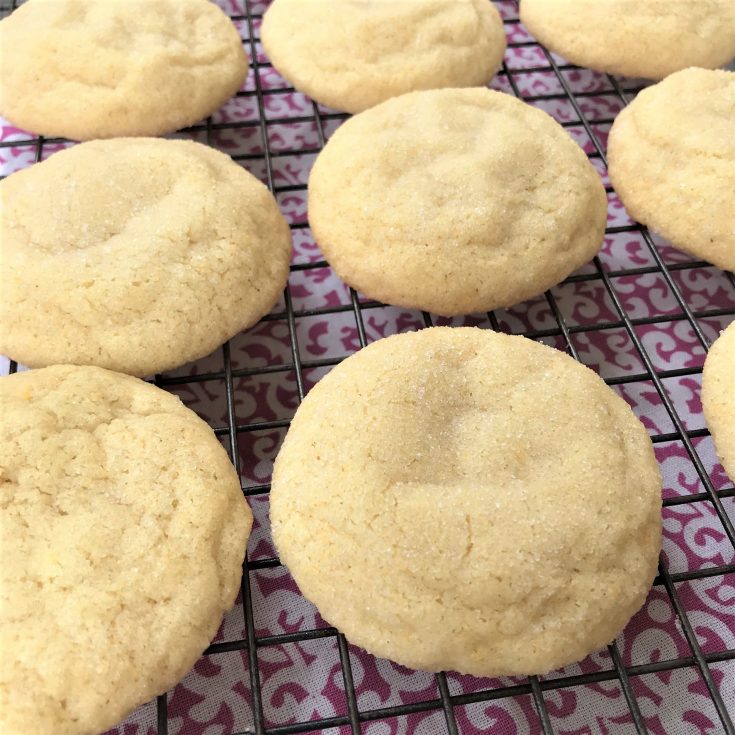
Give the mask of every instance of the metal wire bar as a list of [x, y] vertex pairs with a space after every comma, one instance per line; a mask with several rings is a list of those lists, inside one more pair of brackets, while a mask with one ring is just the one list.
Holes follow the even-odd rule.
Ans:
[[735, 735], [735, 727], [717, 686], [708, 667], [706, 658], [701, 649], [692, 625], [680, 600], [670, 576], [662, 559], [659, 565], [659, 574], [662, 578], [668, 595], [674, 607], [681, 624], [683, 632], [692, 651], [701, 675], [704, 680], [719, 717], [727, 735]]
[[[209, 372], [190, 376], [160, 377], [160, 385], [164, 387], [216, 381], [221, 381], [225, 375], [220, 372]], [[233, 376], [239, 378], [277, 373], [293, 372], [295, 368], [292, 362], [251, 368], [233, 369]], [[702, 366], [656, 370], [657, 374], [661, 379], [698, 375], [702, 374]], [[621, 321], [603, 324], [598, 330], [585, 325], [567, 327], [567, 331], [571, 334], [595, 333], [611, 329], [625, 329], [625, 322]], [[641, 382], [651, 378], [647, 373], [633, 373], [626, 375], [608, 377], [603, 380], [609, 385]], [[311, 360], [301, 360], [302, 369], [331, 367], [342, 361], [345, 357], [334, 357]], [[523, 336], [533, 339], [564, 336], [561, 329], [545, 329], [522, 331]], [[630, 320], [633, 327], [642, 324], [658, 324], [667, 323], [666, 319], [656, 319], [652, 321]], [[495, 331], [502, 331], [494, 314], [489, 314], [488, 318]], [[237, 426], [237, 431], [247, 431], [253, 424]], [[689, 436], [696, 436], [698, 430], [687, 430]], [[729, 311], [723, 314], [715, 311], [714, 316], [729, 315]], [[353, 305], [341, 311], [349, 311], [353, 309]], [[360, 316], [365, 309], [360, 304]], [[218, 427], [214, 427], [216, 431], [225, 430]], [[300, 314], [296, 313], [293, 317], [298, 318]]]
[[638, 735], [646, 735], [648, 731], [646, 727], [637, 702], [635, 695], [631, 686], [628, 674], [625, 669], [620, 656], [616, 641], [608, 646], [608, 652], [612, 661], [624, 695], [633, 720], [634, 726]]
[[[265, 725], [257, 650], [249, 567], [247, 554], [243, 569], [241, 589], [245, 627], [248, 646], [248, 665], [251, 693], [254, 732], [258, 735], [264, 732]], [[253, 24], [250, 16], [248, 0], [243, 0], [246, 11], [251, 64], [253, 68], [258, 106], [260, 131], [263, 147], [263, 158], [265, 163], [268, 188], [273, 189], [272, 167], [270, 158], [262, 88], [258, 68], [257, 51], [253, 37]], [[230, 448], [238, 475], [241, 478], [239, 452], [237, 440], [234, 393], [230, 348], [228, 342], [223, 348], [223, 357], [225, 365], [225, 380]], [[207, 120], [208, 137], [212, 132], [211, 120]]]
[[[254, 726], [257, 733], [263, 732], [264, 720], [258, 663], [250, 575], [249, 559], [247, 553], [243, 565], [243, 572], [241, 584], [241, 595], [247, 642], [247, 652]], [[237, 433], [232, 429], [236, 421], [236, 417], [230, 347], [229, 342], [223, 345], [222, 352], [225, 369], [225, 384], [228, 424], [230, 429], [229, 436], [229, 451], [238, 476], [241, 477], [241, 468], [239, 451], [237, 443]]]
[[361, 727], [360, 723], [353, 677], [351, 668], [347, 641], [343, 634], [337, 633], [337, 639], [343, 679], [347, 701], [348, 709], [348, 717], [351, 730], [354, 735], [361, 733]]
[[458, 730], [447, 682], [446, 675], [443, 671], [436, 675], [437, 683], [439, 691], [446, 724], [449, 735], [458, 735]]
[[539, 682], [538, 676], [530, 676], [529, 681], [533, 699], [540, 718], [541, 725], [544, 735], [553, 735], [554, 733]]
[[156, 701], [157, 705], [157, 729], [158, 735], [168, 735], [168, 711], [167, 694], [163, 694], [158, 696]]

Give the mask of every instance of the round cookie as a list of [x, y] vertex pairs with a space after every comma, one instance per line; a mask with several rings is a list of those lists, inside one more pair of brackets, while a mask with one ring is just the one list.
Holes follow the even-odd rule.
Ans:
[[161, 135], [198, 122], [216, 110], [242, 86], [247, 75], [248, 59], [237, 31], [227, 16], [210, 0], [134, 0], [126, 3], [115, 0], [28, 0], [0, 24], [0, 46], [5, 70], [0, 81], [0, 113], [14, 124], [38, 134], [82, 140], [120, 136]]
[[596, 255], [603, 241], [607, 202], [602, 182], [583, 152], [550, 116], [506, 94], [485, 89], [447, 89], [412, 93], [395, 98], [350, 119], [337, 130], [317, 158], [309, 179], [309, 223], [322, 252], [341, 278], [367, 296], [391, 304], [450, 316], [507, 307], [542, 293]]
[[235, 603], [252, 517], [229, 458], [209, 427], [174, 396], [135, 378], [92, 367], [57, 366], [0, 378], [0, 422], [3, 439], [1, 470], [3, 560], [0, 570], [0, 731], [5, 735], [95, 735], [114, 725], [136, 707], [173, 686], [190, 669], [216, 633], [223, 615]]
[[716, 450], [729, 477], [735, 482], [735, 322], [732, 322], [721, 334], [712, 346], [705, 361], [702, 383], [702, 403], [707, 424], [710, 429]]
[[735, 73], [692, 68], [674, 74], [657, 84], [642, 91], [617, 117], [610, 132], [608, 147], [609, 173], [612, 185], [632, 217], [659, 233], [676, 247], [725, 269], [735, 270]]
[[611, 641], [643, 603], [655, 575], [660, 544], [660, 476], [650, 440], [628, 406], [591, 371], [560, 352], [521, 337], [468, 328], [433, 328], [379, 340], [337, 366], [313, 388], [297, 411], [275, 465], [271, 495], [271, 515], [274, 543], [304, 595], [354, 644], [407, 666], [433, 671], [449, 669], [482, 676], [541, 673], [583, 658]]
[[354, 2], [350, 0], [274, 0], [264, 16], [261, 32], [262, 44], [275, 68], [299, 90], [321, 103], [340, 110], [356, 113], [398, 95], [420, 89], [483, 86], [495, 75], [501, 65], [506, 44], [502, 18], [489, 0], [430, 0]]
[[603, 72], [628, 76], [661, 79], [676, 71], [692, 66], [716, 68], [735, 58], [735, 2], [728, 0], [520, 0], [520, 18], [527, 29], [545, 46], [577, 65]]
[[92, 364], [141, 376], [166, 370], [206, 355], [269, 311], [285, 287], [291, 250], [289, 229], [268, 189], [224, 154], [195, 142], [151, 139], [118, 139], [83, 143], [0, 181], [0, 291], [3, 295], [0, 307], [0, 352], [34, 368], [57, 363]]

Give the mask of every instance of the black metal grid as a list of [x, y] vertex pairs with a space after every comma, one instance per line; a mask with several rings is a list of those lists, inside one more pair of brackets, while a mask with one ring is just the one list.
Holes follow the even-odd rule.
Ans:
[[[735, 649], [704, 654], [676, 588], [676, 583], [734, 573], [735, 563], [672, 574], [661, 561], [654, 585], [663, 587], [675, 611], [692, 655], [625, 667], [615, 642], [608, 647], [612, 668], [594, 673], [548, 679], [531, 676], [525, 683], [462, 694], [451, 694], [444, 673], [436, 675], [438, 697], [429, 700], [368, 710], [358, 709], [347, 641], [334, 627], [257, 637], [254, 625], [251, 573], [281, 565], [277, 558], [245, 562], [242, 586], [245, 638], [211, 645], [204, 655], [241, 651], [247, 656], [252, 694], [253, 730], [243, 731], [242, 735], [282, 735], [337, 727], [357, 735], [363, 723], [432, 710], [442, 712], [449, 735], [461, 733], [454, 715], [454, 707], [526, 695], [532, 697], [538, 717], [540, 732], [551, 735], [554, 731], [543, 692], [599, 682], [617, 681], [625, 697], [635, 732], [641, 735], [648, 732], [631, 683], [632, 677], [695, 666], [704, 681], [724, 734], [735, 735], [735, 725], [710, 671], [710, 664], [735, 660]], [[552, 291], [544, 294], [556, 322], [553, 328], [522, 331], [528, 338], [560, 338], [569, 354], [580, 359], [572, 336], [578, 332], [623, 329], [639, 355], [643, 371], [606, 380], [611, 385], [649, 381], [653, 386], [675, 430], [652, 436], [654, 444], [673, 441], [681, 442], [701, 481], [705, 491], [664, 499], [664, 507], [705, 501], [711, 503], [729, 541], [735, 548], [735, 531], [721, 501], [735, 496], [735, 488], [715, 489], [692, 440], [708, 435], [706, 429], [687, 430], [662, 381], [700, 373], [702, 368], [658, 369], [635, 329], [646, 324], [681, 321], [686, 322], [705, 351], [710, 345], [699, 320], [712, 317], [735, 316], [735, 308], [692, 310], [677, 284], [675, 273], [708, 265], [702, 262], [667, 264], [658, 252], [646, 228], [634, 225], [608, 228], [606, 233], [637, 232], [649, 250], [653, 265], [613, 270], [605, 267], [598, 256], [593, 260], [594, 272], [571, 276], [565, 283], [592, 281], [601, 283], [614, 308], [616, 318], [593, 325], [568, 325]], [[259, 648], [322, 638], [336, 638], [347, 704], [345, 715], [267, 728], [263, 709], [257, 652]], [[270, 64], [260, 60], [256, 29], [262, 14], [252, 10], [255, 0], [242, 0], [242, 13], [230, 17], [246, 25], [245, 42], [254, 76], [255, 89], [238, 93], [239, 97], [255, 97], [258, 107], [258, 121], [207, 123], [190, 128], [188, 132], [205, 133], [209, 143], [215, 130], [256, 127], [262, 139], [263, 152], [232, 156], [237, 160], [264, 162], [268, 187], [275, 193], [304, 190], [306, 185], [275, 186], [272, 161], [277, 157], [318, 153], [325, 143], [326, 121], [345, 119], [348, 115], [324, 111], [313, 103], [311, 114], [299, 117], [268, 117], [264, 108], [264, 95], [292, 94], [294, 88], [264, 89], [261, 74]], [[216, 433], [226, 439], [232, 461], [240, 474], [240, 455], [236, 439], [240, 433], [287, 427], [287, 420], [238, 424], [235, 407], [235, 379], [277, 372], [294, 372], [299, 399], [306, 393], [305, 369], [336, 365], [342, 358], [302, 360], [296, 326], [298, 318], [351, 312], [361, 346], [368, 344], [363, 314], [382, 305], [376, 302], [360, 300], [353, 290], [349, 305], [295, 310], [289, 286], [284, 293], [285, 309], [264, 319], [287, 321], [292, 362], [256, 368], [233, 369], [229, 343], [222, 346], [223, 370], [184, 377], [156, 376], [156, 384], [163, 387], [206, 381], [219, 381], [224, 383], [227, 408], [227, 424], [213, 427]], [[590, 119], [581, 108], [582, 99], [602, 92], [574, 92], [564, 73], [577, 67], [562, 63], [542, 48], [544, 63], [516, 69], [504, 64], [500, 73], [516, 96], [530, 103], [554, 99], [567, 100], [580, 120], [562, 124], [566, 127], [582, 126], [595, 148], [589, 157], [606, 165], [605, 148], [596, 129], [614, 119]], [[615, 285], [617, 277], [660, 274], [677, 302], [677, 313], [663, 313], [635, 319], [627, 310]], [[268, 126], [299, 123], [314, 123], [319, 146], [273, 152], [269, 143]], [[532, 73], [551, 73], [563, 92], [538, 95], [523, 94], [519, 78]], [[36, 161], [42, 160], [44, 145], [64, 141], [33, 137], [0, 144], [0, 148], [33, 146]], [[167, 694], [157, 699], [157, 735], [168, 735]], [[619, 79], [607, 76], [611, 91], [625, 105], [639, 89], [625, 89]], [[269, 485], [245, 485], [242, 490], [248, 497], [268, 493]], [[325, 260], [292, 266], [292, 272], [325, 268]], [[19, 0], [0, 4], [0, 14], [15, 9]], [[538, 47], [534, 41], [509, 43], [509, 48]], [[500, 329], [496, 314], [487, 314], [488, 327]], [[504, 21], [509, 27], [518, 23], [517, 12]], [[498, 5], [517, 6], [515, 0], [494, 0]], [[433, 318], [424, 312], [423, 323], [430, 327]], [[735, 292], [735, 277], [726, 275]], [[18, 367], [11, 362], [11, 373]], [[294, 230], [308, 225], [296, 224]]]

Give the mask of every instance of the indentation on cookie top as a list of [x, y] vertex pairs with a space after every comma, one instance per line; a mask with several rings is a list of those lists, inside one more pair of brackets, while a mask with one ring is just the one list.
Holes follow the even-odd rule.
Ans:
[[247, 76], [248, 60], [237, 29], [217, 5], [207, 0], [166, 0], [121, 2], [109, 0], [28, 0], [0, 23], [0, 33], [4, 65], [14, 71], [0, 79], [0, 107], [3, 115], [17, 125], [42, 135], [80, 140], [131, 135], [161, 135], [204, 119], [237, 91]]
[[230, 460], [209, 427], [172, 395], [135, 378], [91, 367], [56, 366], [0, 378], [0, 421], [4, 444], [0, 468], [0, 504], [3, 510], [3, 561], [0, 572], [3, 599], [13, 603], [0, 605], [0, 647], [4, 655], [0, 675], [0, 730], [4, 733], [61, 733], [79, 735], [104, 731], [154, 695], [174, 685], [194, 663], [214, 635], [224, 612], [235, 602], [252, 518]]
[[[291, 248], [289, 228], [268, 188], [222, 153], [194, 142], [139, 138], [87, 142], [60, 152], [29, 169], [15, 173], [0, 183], [3, 212], [0, 243], [0, 277], [6, 326], [0, 338], [1, 348], [14, 359], [34, 367], [57, 363], [94, 364], [142, 376], [159, 372], [205, 355], [267, 312], [281, 293], [287, 280]], [[43, 203], [44, 217], [38, 217], [38, 204]]]
[[309, 178], [309, 221], [316, 240], [331, 265], [346, 282], [373, 299], [448, 316], [509, 306], [543, 292], [591, 258], [602, 244], [607, 202], [601, 180], [583, 152], [550, 116], [505, 94], [484, 89], [448, 89], [411, 93], [388, 101], [349, 120], [338, 129], [317, 158]]
[[690, 68], [673, 74], [657, 84], [645, 89], [618, 115], [611, 129], [608, 144], [609, 175], [613, 186], [631, 216], [660, 234], [676, 247], [725, 269], [735, 270], [735, 195], [735, 72]]
[[298, 89], [327, 105], [351, 112], [358, 112], [397, 95], [414, 90], [456, 86], [478, 86], [487, 83], [500, 67], [506, 44], [502, 20], [494, 5], [484, 0], [425, 0], [362, 2], [347, 0], [275, 0], [266, 12], [261, 29], [261, 37], [265, 50], [276, 69]]
[[314, 602], [325, 619], [342, 630], [352, 642], [405, 665], [432, 670], [452, 669], [482, 675], [542, 672], [582, 657], [612, 639], [642, 603], [655, 573], [660, 540], [660, 478], [650, 439], [627, 405], [592, 372], [557, 351], [522, 338], [467, 328], [433, 328], [379, 340], [338, 365], [313, 388], [297, 411], [275, 464], [271, 494], [271, 519], [275, 546], [305, 596]]

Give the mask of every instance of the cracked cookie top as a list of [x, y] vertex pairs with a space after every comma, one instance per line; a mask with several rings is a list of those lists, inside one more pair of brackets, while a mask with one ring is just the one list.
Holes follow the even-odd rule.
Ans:
[[16, 125], [42, 135], [80, 140], [132, 135], [162, 135], [203, 120], [239, 90], [247, 75], [248, 61], [239, 34], [227, 16], [210, 0], [29, 0], [0, 23], [0, 41], [4, 70], [0, 84], [0, 113]]
[[660, 475], [646, 431], [624, 402], [595, 373], [558, 351], [523, 338], [470, 328], [432, 328], [379, 340], [337, 366], [313, 388], [299, 408], [276, 461], [271, 494], [272, 530], [278, 552], [305, 596], [356, 645], [410, 667], [435, 671], [447, 669], [484, 676], [542, 673], [577, 660], [611, 641], [643, 603], [655, 574], [660, 544]]
[[690, 68], [673, 74], [662, 81], [641, 91], [631, 103], [620, 112], [611, 129], [608, 144], [609, 175], [614, 188], [631, 216], [660, 234], [676, 247], [725, 269], [735, 271], [735, 104], [735, 72]]
[[238, 592], [242, 561], [252, 519], [231, 462], [210, 428], [176, 397], [138, 379], [93, 367], [56, 366], [0, 378], [0, 421], [3, 439], [0, 479], [2, 561], [0, 571], [0, 730], [5, 735], [95, 735], [117, 723], [136, 707], [174, 685], [188, 671], [216, 633], [224, 612], [231, 607]]
[[142, 138], [86, 142], [0, 181], [0, 288], [2, 292], [0, 352], [33, 367], [61, 363], [90, 364], [142, 376], [166, 370], [204, 356], [269, 311], [286, 285], [291, 249], [290, 231], [268, 189], [223, 153], [194, 142]]
[[391, 97], [415, 90], [445, 87], [485, 86], [500, 68], [506, 44], [502, 20], [494, 5], [486, 0], [300, 0], [275, 0], [265, 14], [261, 31], [262, 43], [275, 68], [298, 89], [322, 104], [353, 113], [369, 108]]
[[309, 221], [314, 237], [333, 268], [346, 282], [369, 297], [391, 304], [452, 316], [510, 306], [542, 293], [595, 256], [602, 243], [608, 205], [602, 181], [582, 150], [551, 116], [504, 93], [483, 89], [444, 89], [411, 93], [390, 100], [345, 122], [332, 136], [314, 164], [309, 180]]

